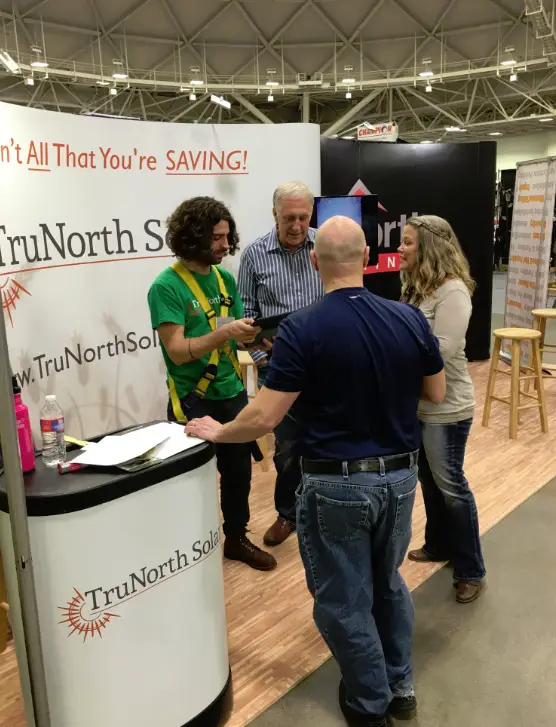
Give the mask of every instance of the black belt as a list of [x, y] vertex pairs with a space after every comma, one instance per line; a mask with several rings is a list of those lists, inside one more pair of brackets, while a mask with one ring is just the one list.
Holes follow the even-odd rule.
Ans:
[[[384, 467], [384, 471], [389, 472], [403, 469], [407, 469], [417, 464], [417, 452], [402, 455], [369, 458], [358, 460], [346, 461], [348, 474], [365, 473], [380, 473]], [[319, 459], [321, 460], [312, 460], [303, 458], [302, 463], [303, 473], [307, 474], [326, 475], [344, 475], [345, 471], [344, 462], [333, 460]]]

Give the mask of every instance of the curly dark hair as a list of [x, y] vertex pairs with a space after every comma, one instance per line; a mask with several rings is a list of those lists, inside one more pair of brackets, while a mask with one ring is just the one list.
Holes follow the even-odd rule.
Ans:
[[177, 208], [167, 221], [167, 230], [166, 243], [176, 257], [186, 260], [192, 260], [203, 263], [210, 264], [212, 260], [212, 242], [214, 226], [223, 221], [227, 221], [230, 229], [228, 240], [230, 255], [234, 255], [239, 248], [239, 238], [234, 220], [228, 208], [221, 202], [211, 197], [194, 197], [185, 201]]

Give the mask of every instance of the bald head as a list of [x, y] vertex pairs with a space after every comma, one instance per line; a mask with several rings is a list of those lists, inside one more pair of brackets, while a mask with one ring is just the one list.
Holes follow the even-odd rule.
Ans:
[[351, 264], [361, 264], [365, 255], [366, 241], [362, 228], [351, 219], [343, 216], [335, 216], [326, 221], [318, 230], [315, 241], [315, 254], [320, 266]]

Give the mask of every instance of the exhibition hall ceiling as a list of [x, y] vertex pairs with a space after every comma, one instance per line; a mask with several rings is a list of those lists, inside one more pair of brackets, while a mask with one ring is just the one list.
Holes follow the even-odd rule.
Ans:
[[[556, 120], [556, 39], [551, 18], [553, 0], [14, 0], [0, 0], [0, 100], [41, 108], [78, 113], [103, 113], [169, 122], [273, 123], [307, 121], [319, 123], [324, 134], [350, 136], [358, 123], [397, 121], [402, 139], [413, 141], [488, 139], [494, 134], [516, 134], [549, 129]], [[222, 99], [220, 104], [210, 100], [212, 94]]]

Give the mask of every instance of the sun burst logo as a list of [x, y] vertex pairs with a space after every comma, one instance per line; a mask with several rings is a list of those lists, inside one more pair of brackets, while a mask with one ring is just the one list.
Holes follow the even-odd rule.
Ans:
[[74, 587], [75, 596], [68, 601], [66, 606], [62, 607], [58, 607], [65, 617], [59, 624], [66, 624], [70, 632], [69, 636], [77, 633], [83, 636], [84, 643], [89, 638], [102, 637], [103, 631], [113, 618], [121, 618], [118, 614], [111, 613], [106, 611], [97, 613], [93, 615], [87, 615], [84, 611], [86, 601], [83, 595]]
[[31, 293], [20, 283], [13, 278], [9, 277], [4, 283], [0, 283], [0, 291], [2, 302], [2, 307], [9, 319], [12, 328], [14, 327], [14, 323], [12, 315], [12, 311], [15, 311], [17, 304], [23, 293], [31, 297]]

